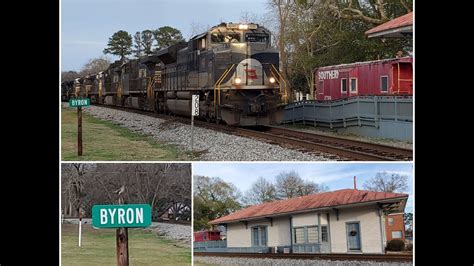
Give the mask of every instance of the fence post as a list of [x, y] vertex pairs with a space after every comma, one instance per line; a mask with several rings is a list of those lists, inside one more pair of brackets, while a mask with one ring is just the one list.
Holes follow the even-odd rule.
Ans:
[[374, 96], [374, 117], [375, 127], [378, 128], [379, 128], [379, 115], [378, 100], [378, 96]]
[[361, 127], [361, 123], [360, 112], [360, 99], [361, 98], [357, 97], [357, 114], [358, 126]]
[[330, 128], [333, 129], [332, 120], [333, 122], [332, 117], [332, 104], [329, 104], [329, 116]]
[[348, 127], [346, 125], [345, 105], [343, 100], [342, 105], [342, 112], [341, 110], [343, 122], [343, 126], [344, 128]]
[[317, 125], [317, 117], [316, 113], [317, 115], [317, 109], [315, 101], [313, 104], [314, 108], [313, 117], [314, 123], [314, 127], [318, 126]]
[[302, 117], [303, 125], [305, 125], [305, 104], [303, 101], [302, 106]]
[[395, 121], [399, 122], [398, 121], [398, 96], [393, 97], [395, 98], [394, 104], [395, 110]]

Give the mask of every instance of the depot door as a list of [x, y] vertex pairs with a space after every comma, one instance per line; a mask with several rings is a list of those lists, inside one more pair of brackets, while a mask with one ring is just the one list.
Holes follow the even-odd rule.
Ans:
[[347, 240], [348, 252], [355, 251], [361, 251], [360, 230], [360, 226], [359, 222], [351, 222], [346, 224]]

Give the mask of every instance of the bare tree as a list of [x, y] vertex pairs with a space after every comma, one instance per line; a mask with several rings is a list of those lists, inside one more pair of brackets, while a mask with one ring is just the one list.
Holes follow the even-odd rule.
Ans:
[[71, 164], [64, 164], [62, 168], [62, 176], [63, 180], [62, 185], [63, 197], [63, 213], [67, 216], [77, 216], [80, 208], [83, 208], [83, 202], [84, 198], [87, 194], [87, 191], [85, 189], [85, 182], [86, 184], [85, 176], [97, 166], [93, 164], [73, 163]]
[[252, 185], [251, 187], [245, 194], [244, 202], [249, 205], [254, 205], [275, 200], [277, 199], [277, 193], [275, 185], [274, 185], [263, 177], [259, 177]]
[[312, 181], [305, 180], [303, 183], [300, 187], [298, 193], [300, 196], [306, 195], [324, 192], [329, 190], [329, 187], [324, 184], [318, 184]]
[[408, 187], [407, 183], [408, 177], [407, 175], [402, 175], [397, 173], [379, 172], [372, 178], [366, 181], [363, 186], [366, 190], [384, 192], [402, 192], [407, 191]]
[[409, 12], [412, 10], [410, 1], [398, 0], [400, 1], [386, 0], [372, 0], [368, 1], [360, 0], [348, 0], [344, 1], [334, 0], [323, 0], [328, 7], [330, 12], [331, 12], [336, 16], [340, 18], [351, 20], [359, 20], [371, 23], [378, 25], [387, 22], [390, 18], [390, 5], [397, 5], [401, 6], [405, 9], [405, 13]]
[[296, 171], [292, 171], [288, 172], [282, 172], [276, 176], [276, 186], [279, 198], [292, 198], [298, 196], [298, 192], [303, 181], [299, 175]]
[[[80, 190], [82, 193], [81, 201], [87, 215], [90, 215], [92, 206], [96, 204], [117, 204], [118, 200], [119, 194], [123, 197], [124, 203], [146, 203], [151, 205], [153, 214], [152, 218], [156, 220], [159, 216], [169, 210], [171, 210], [176, 218], [182, 220], [190, 220], [191, 200], [191, 169], [190, 164], [180, 163], [172, 164], [170, 163], [166, 164], [97, 164], [96, 168], [82, 175]], [[67, 190], [65, 185], [70, 183], [67, 176], [63, 174], [63, 198], [66, 200], [71, 192]], [[75, 168], [70, 164], [63, 164], [63, 173], [69, 168]]]
[[190, 26], [191, 30], [189, 35], [187, 39], [189, 40], [191, 38], [198, 34], [205, 32], [211, 28], [209, 25], [205, 25], [201, 23], [193, 21]]
[[289, 172], [284, 171], [277, 175], [276, 180], [276, 184], [277, 194], [279, 198], [290, 198], [307, 195], [311, 194], [318, 193], [329, 190], [329, 189], [326, 185], [322, 184], [319, 185], [312, 181], [307, 180], [303, 180], [296, 171], [293, 170]]
[[105, 57], [101, 57], [99, 58], [94, 58], [89, 60], [82, 68], [80, 72], [80, 76], [85, 76], [89, 75], [96, 74], [107, 69], [111, 63], [109, 59]]
[[[282, 74], [284, 79], [288, 81], [288, 56], [285, 38], [287, 37], [288, 21], [291, 10], [295, 3], [293, 0], [270, 0], [269, 5], [272, 10], [275, 10], [275, 14], [277, 15], [278, 19], [278, 35], [274, 36], [278, 39], [277, 45], [279, 50], [280, 56], [280, 60], [281, 64], [280, 69], [282, 69]], [[290, 101], [293, 94], [292, 91], [289, 91]]]
[[62, 71], [61, 74], [61, 82], [67, 81], [71, 81], [77, 78], [81, 77], [81, 74], [75, 71]]

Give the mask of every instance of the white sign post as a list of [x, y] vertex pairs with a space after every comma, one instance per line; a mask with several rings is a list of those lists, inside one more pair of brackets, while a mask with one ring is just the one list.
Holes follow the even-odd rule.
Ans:
[[82, 218], [79, 218], [79, 233], [78, 246], [81, 247], [82, 230]]
[[191, 149], [192, 157], [194, 157], [193, 154], [193, 142], [194, 136], [193, 132], [194, 124], [194, 116], [198, 116], [199, 114], [199, 95], [192, 95], [191, 110]]

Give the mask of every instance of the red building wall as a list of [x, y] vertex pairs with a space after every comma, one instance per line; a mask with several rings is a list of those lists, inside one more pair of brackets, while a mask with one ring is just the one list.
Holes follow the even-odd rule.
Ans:
[[[391, 214], [387, 215], [385, 221], [386, 235], [387, 241], [394, 239], [393, 234], [398, 234], [398, 233], [394, 231], [401, 231], [401, 238], [397, 238], [400, 239], [405, 240], [405, 231], [404, 220], [403, 218], [404, 214], [402, 213], [399, 213], [395, 214]], [[393, 224], [390, 224], [390, 218], [394, 219], [393, 220]]]
[[[412, 58], [408, 57], [404, 58], [399, 58], [373, 61], [339, 65], [322, 67], [315, 70], [314, 75], [315, 96], [317, 100], [335, 100], [352, 96], [375, 95], [397, 95], [404, 94], [409, 95], [413, 94], [412, 67]], [[382, 90], [382, 77], [385, 77], [386, 85], [386, 90]], [[353, 81], [355, 86], [350, 87]], [[346, 90], [344, 92], [344, 82]]]
[[211, 241], [220, 240], [220, 231], [209, 231], [205, 230], [207, 231], [202, 231], [194, 232], [194, 242]]

